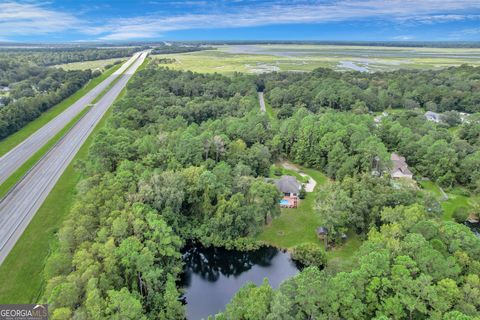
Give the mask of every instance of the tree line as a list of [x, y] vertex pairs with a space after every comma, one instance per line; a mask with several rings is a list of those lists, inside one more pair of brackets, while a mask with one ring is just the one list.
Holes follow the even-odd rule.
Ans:
[[33, 63], [40, 66], [49, 66], [74, 62], [128, 57], [145, 48], [145, 47], [98, 48], [81, 47], [64, 47], [60, 48], [19, 48], [0, 48], [0, 59], [14, 59], [17, 61], [28, 64]]
[[304, 107], [315, 113], [325, 108], [346, 111], [350, 110], [361, 112], [365, 110], [374, 111], [382, 111], [388, 108], [401, 108], [408, 109], [423, 108], [427, 110], [440, 112], [454, 110], [471, 113], [480, 112], [480, 93], [477, 89], [480, 83], [480, 68], [464, 65], [438, 70], [401, 70], [390, 72], [367, 73], [353, 72], [337, 72], [330, 69], [322, 68], [317, 69], [310, 73], [276, 73], [265, 75], [263, 79], [266, 89], [266, 95], [273, 107], [280, 109], [280, 117], [287, 117], [292, 115], [297, 108]]
[[67, 71], [39, 66], [32, 63], [25, 63], [12, 58], [6, 59], [0, 58], [0, 85], [2, 88], [0, 95], [0, 139], [4, 138], [17, 131], [31, 121], [35, 119], [48, 109], [57, 104], [77, 91], [84, 85], [94, 76], [99, 74], [93, 74], [90, 70], [82, 71]]
[[367, 240], [356, 254], [357, 263], [353, 270], [336, 274], [330, 274], [313, 267], [305, 269], [298, 275], [286, 281], [277, 289], [272, 289], [266, 280], [260, 287], [249, 283], [239, 291], [227, 306], [225, 312], [212, 317], [217, 320], [230, 319], [373, 319], [381, 320], [392, 319], [423, 319], [466, 320], [478, 318], [480, 307], [480, 240], [466, 227], [457, 223], [432, 220], [424, 207], [418, 204], [383, 209], [380, 215], [383, 225], [380, 229], [371, 229]]

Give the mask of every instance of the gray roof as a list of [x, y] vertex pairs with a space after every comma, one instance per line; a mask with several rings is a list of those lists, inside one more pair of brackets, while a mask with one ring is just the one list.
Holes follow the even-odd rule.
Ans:
[[393, 173], [397, 171], [397, 170], [406, 175], [412, 175], [412, 173], [409, 169], [407, 164], [405, 158], [395, 153], [392, 153], [391, 155], [391, 159], [393, 163], [392, 171], [391, 172]]
[[300, 189], [301, 189], [301, 185], [294, 176], [282, 176], [281, 178], [275, 181], [275, 184], [280, 191], [284, 193], [299, 193]]
[[430, 111], [427, 111], [425, 114], [426, 118], [430, 120], [439, 121], [441, 120], [441, 115], [438, 113]]

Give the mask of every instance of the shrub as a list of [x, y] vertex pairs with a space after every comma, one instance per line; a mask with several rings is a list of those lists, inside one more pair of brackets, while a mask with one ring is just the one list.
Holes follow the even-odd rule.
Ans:
[[467, 219], [469, 215], [468, 209], [465, 207], [458, 207], [460, 208], [456, 208], [453, 214], [453, 216], [456, 222], [459, 223], [464, 223]]
[[274, 175], [279, 176], [283, 175], [282, 174], [282, 169], [278, 167], [274, 167], [273, 171]]
[[303, 184], [299, 193], [299, 198], [301, 199], [305, 199], [306, 195], [306, 191], [304, 186]]
[[319, 246], [312, 243], [304, 243], [297, 246], [293, 249], [292, 256], [293, 259], [298, 261], [304, 265], [308, 267], [309, 266], [315, 266], [321, 268], [326, 265], [327, 259], [326, 254], [323, 248]]

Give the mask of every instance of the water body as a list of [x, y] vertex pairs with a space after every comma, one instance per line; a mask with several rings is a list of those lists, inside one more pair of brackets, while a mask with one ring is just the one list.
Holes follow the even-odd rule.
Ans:
[[466, 223], [465, 221], [465, 225], [471, 229], [474, 234], [478, 237], [480, 237], [480, 223], [471, 223], [467, 221]]
[[369, 67], [358, 65], [351, 61], [340, 61], [340, 63], [336, 66], [340, 68], [350, 69], [361, 72], [365, 72], [369, 71], [368, 68]]
[[182, 285], [185, 291], [184, 297], [186, 302], [187, 318], [191, 320], [203, 319], [222, 311], [237, 291], [247, 283], [252, 282], [258, 285], [262, 284], [264, 278], [268, 278], [272, 287], [277, 287], [285, 280], [293, 276], [299, 272], [299, 267], [291, 259], [289, 254], [272, 247], [263, 247], [255, 251], [243, 252], [218, 248], [206, 248], [198, 245], [187, 248], [183, 257], [185, 264]]
[[349, 56], [373, 58], [402, 58], [406, 59], [413, 58], [446, 58], [455, 59], [455, 58], [476, 60], [480, 58], [480, 52], [468, 50], [464, 52], [460, 50], [445, 51], [437, 51], [440, 49], [422, 48], [415, 49], [395, 47], [391, 48], [359, 47], [354, 47], [346, 48], [343, 46], [328, 46], [317, 45], [316, 47], [308, 46], [303, 47], [299, 45], [293, 46], [286, 45], [280, 46], [272, 45], [229, 45], [226, 51], [235, 54], [252, 54], [273, 55], [281, 57], [323, 56], [333, 57], [340, 56]]

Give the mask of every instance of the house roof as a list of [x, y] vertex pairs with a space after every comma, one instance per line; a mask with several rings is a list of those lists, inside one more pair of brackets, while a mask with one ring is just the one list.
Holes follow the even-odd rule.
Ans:
[[438, 121], [440, 120], [441, 115], [438, 113], [430, 111], [427, 111], [425, 114], [425, 115], [427, 118], [428, 119], [432, 119]]
[[275, 181], [275, 184], [280, 191], [284, 193], [297, 193], [301, 190], [301, 185], [294, 176], [282, 176], [281, 178]]
[[405, 175], [413, 175], [411, 171], [410, 171], [406, 162], [405, 158], [395, 153], [391, 153], [391, 159], [393, 163], [393, 166], [391, 172], [392, 174], [398, 171]]

